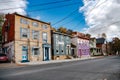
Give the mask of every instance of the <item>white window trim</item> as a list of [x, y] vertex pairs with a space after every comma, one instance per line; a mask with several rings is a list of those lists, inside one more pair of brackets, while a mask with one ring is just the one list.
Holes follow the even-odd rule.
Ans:
[[[39, 47], [33, 46], [35, 47], [32, 47], [32, 55], [35, 56], [39, 56], [40, 54], [40, 47]], [[39, 48], [37, 49], [39, 50], [37, 55], [34, 54], [34, 52], [33, 48]]]
[[[32, 30], [32, 39], [37, 40], [40, 40], [40, 31], [34, 30]], [[34, 37], [34, 32], [37, 31], [38, 33], [38, 38], [36, 39]]]
[[[20, 37], [23, 38], [29, 38], [30, 36], [30, 30], [27, 28], [25, 28], [21, 27], [20, 30]], [[23, 37], [23, 29], [27, 29], [27, 37]]]

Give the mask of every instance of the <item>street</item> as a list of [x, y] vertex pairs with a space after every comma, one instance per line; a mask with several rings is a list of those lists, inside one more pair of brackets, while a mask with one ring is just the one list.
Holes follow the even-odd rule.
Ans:
[[67, 62], [59, 63], [47, 64], [41, 65], [27, 66], [15, 68], [0, 69], [0, 80], [120, 80], [120, 56], [107, 56], [107, 57], [96, 59], [87, 60], [79, 61]]

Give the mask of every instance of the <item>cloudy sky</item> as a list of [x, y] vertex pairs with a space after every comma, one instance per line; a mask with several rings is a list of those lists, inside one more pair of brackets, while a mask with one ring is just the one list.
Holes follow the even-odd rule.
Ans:
[[119, 29], [120, 21], [119, 19], [120, 15], [120, 0], [53, 0], [55, 1], [51, 0], [0, 0], [0, 13], [10, 13], [17, 12], [20, 14], [24, 15], [28, 14], [30, 17], [35, 18], [42, 21], [51, 22], [52, 26], [56, 28], [58, 28], [61, 26], [77, 31], [88, 33], [92, 34], [92, 36], [98, 36], [98, 34], [105, 33], [107, 34], [107, 38], [109, 39], [113, 37], [120, 37], [120, 27]]
[[84, 6], [82, 7], [80, 7], [80, 11], [83, 11], [84, 12], [85, 20], [87, 24], [90, 27], [86, 28], [83, 28], [84, 31], [90, 33], [94, 36], [96, 36], [101, 33], [106, 33], [108, 38], [110, 39], [112, 37], [120, 37], [120, 17], [119, 19], [120, 15], [120, 0], [83, 0], [84, 4]]

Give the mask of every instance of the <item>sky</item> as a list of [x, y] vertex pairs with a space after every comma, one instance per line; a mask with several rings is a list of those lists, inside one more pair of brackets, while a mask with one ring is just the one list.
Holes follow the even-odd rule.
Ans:
[[106, 33], [108, 41], [114, 37], [119, 37], [120, 39], [120, 19], [119, 21], [120, 13], [120, 0], [0, 0], [0, 13], [11, 13], [16, 12], [23, 15], [27, 15], [30, 17], [47, 22], [50, 22], [52, 26], [53, 27], [57, 28], [62, 27], [64, 27], [68, 29], [72, 29], [73, 31], [77, 31], [85, 33], [88, 33], [92, 35], [92, 37], [98, 37], [99, 34]]

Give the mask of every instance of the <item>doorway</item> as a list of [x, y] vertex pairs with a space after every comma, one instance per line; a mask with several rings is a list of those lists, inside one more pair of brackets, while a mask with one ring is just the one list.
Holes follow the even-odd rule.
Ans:
[[44, 59], [45, 61], [49, 60], [49, 47], [45, 47], [44, 50]]
[[22, 62], [28, 62], [28, 47], [26, 46], [22, 46]]

